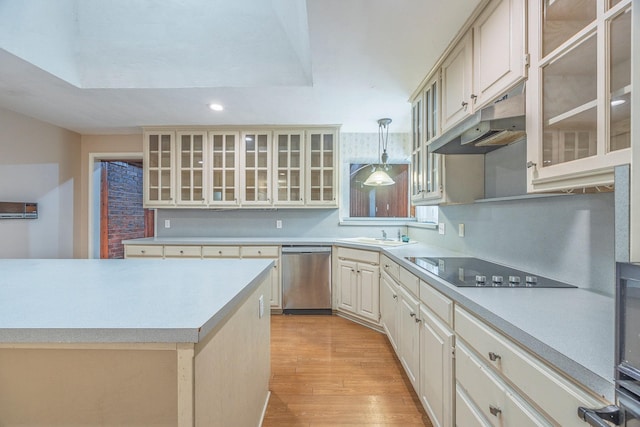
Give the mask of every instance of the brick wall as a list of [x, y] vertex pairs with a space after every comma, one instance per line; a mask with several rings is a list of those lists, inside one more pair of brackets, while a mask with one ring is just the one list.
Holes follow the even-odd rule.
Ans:
[[102, 166], [106, 169], [108, 192], [108, 258], [124, 258], [124, 250], [122, 240], [145, 237], [145, 228], [143, 202], [143, 178], [142, 167], [122, 162], [103, 162]]

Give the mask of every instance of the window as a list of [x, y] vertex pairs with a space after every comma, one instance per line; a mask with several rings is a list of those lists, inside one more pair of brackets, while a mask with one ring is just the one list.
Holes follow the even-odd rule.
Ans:
[[380, 218], [409, 218], [408, 179], [409, 164], [389, 164], [387, 172], [396, 183], [388, 186], [365, 186], [364, 182], [373, 171], [375, 165], [369, 164], [350, 164], [350, 212], [349, 216], [353, 218], [373, 217]]

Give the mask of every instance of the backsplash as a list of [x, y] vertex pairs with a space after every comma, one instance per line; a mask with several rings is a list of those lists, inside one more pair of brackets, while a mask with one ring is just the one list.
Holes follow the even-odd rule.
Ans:
[[[542, 275], [612, 296], [614, 292], [615, 269], [614, 254], [614, 193], [602, 193], [526, 199], [514, 201], [480, 203], [439, 207], [439, 222], [445, 224], [445, 235], [440, 235], [437, 230], [409, 229], [410, 236], [416, 240], [444, 247], [496, 262], [535, 272]], [[464, 237], [458, 237], [458, 224], [464, 224]]]

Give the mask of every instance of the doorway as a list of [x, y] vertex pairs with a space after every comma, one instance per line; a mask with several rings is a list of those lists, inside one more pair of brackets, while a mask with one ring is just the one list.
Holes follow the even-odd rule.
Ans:
[[154, 211], [143, 207], [143, 174], [142, 159], [130, 154], [126, 157], [109, 157], [93, 156], [91, 180], [91, 191], [89, 215], [90, 219], [89, 257], [99, 259], [119, 259], [124, 258], [123, 240], [147, 237], [152, 237], [154, 233]]

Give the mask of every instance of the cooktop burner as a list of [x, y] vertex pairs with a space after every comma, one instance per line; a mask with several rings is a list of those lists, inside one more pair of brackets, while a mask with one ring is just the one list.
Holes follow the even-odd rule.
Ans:
[[441, 258], [419, 257], [405, 257], [409, 261], [458, 287], [515, 287], [562, 288], [577, 288], [575, 286], [497, 264], [475, 258], [465, 257], [447, 257]]

